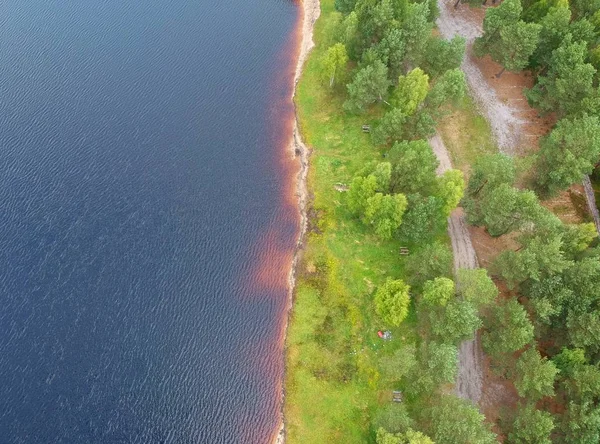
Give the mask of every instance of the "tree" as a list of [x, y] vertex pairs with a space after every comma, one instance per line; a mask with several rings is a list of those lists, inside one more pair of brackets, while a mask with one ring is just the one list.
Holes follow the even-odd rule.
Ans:
[[438, 403], [427, 409], [423, 413], [424, 421], [428, 426], [425, 431], [430, 435], [436, 444], [450, 444], [465, 443], [492, 444], [497, 442], [496, 436], [489, 430], [489, 426], [485, 422], [485, 418], [483, 414], [469, 402], [458, 398], [452, 395], [442, 395]]
[[473, 166], [467, 190], [467, 195], [472, 198], [476, 197], [481, 193], [485, 194], [486, 190], [494, 189], [503, 184], [513, 185], [516, 177], [516, 170], [513, 159], [505, 154], [485, 155], [478, 157]]
[[407, 199], [403, 194], [387, 195], [381, 193], [377, 193], [369, 198], [368, 197], [363, 220], [366, 223], [374, 226], [375, 233], [383, 239], [390, 239], [395, 231], [401, 224], [404, 213], [407, 207]]
[[594, 223], [583, 223], [579, 224], [563, 225], [563, 234], [562, 238], [563, 242], [563, 251], [572, 258], [576, 255], [586, 250], [594, 239], [598, 236]]
[[564, 413], [561, 428], [564, 438], [564, 442], [575, 444], [583, 444], [596, 443], [600, 442], [600, 408], [594, 402], [585, 402], [580, 404], [575, 402], [569, 402], [566, 412]]
[[329, 81], [329, 86], [332, 87], [334, 83], [336, 75], [344, 69], [348, 61], [345, 45], [341, 43], [337, 43], [330, 47], [326, 52], [322, 63], [323, 65], [325, 74]]
[[457, 286], [459, 295], [465, 300], [471, 302], [478, 307], [485, 306], [493, 302], [496, 298], [498, 294], [498, 290], [495, 284], [488, 275], [487, 270], [480, 268], [474, 269], [459, 269], [457, 273]]
[[578, 19], [586, 17], [590, 17], [597, 13], [600, 8], [600, 0], [571, 0], [570, 3], [576, 19]]
[[489, 52], [491, 46], [500, 36], [501, 31], [508, 26], [518, 22], [522, 13], [522, 8], [520, 0], [504, 0], [497, 8], [487, 8], [483, 24], [483, 33], [482, 37], [478, 38], [475, 43], [475, 48], [477, 53], [482, 54]]
[[455, 381], [458, 369], [458, 350], [456, 346], [452, 344], [431, 342], [426, 346], [426, 358], [424, 362], [427, 368], [427, 372], [431, 377], [434, 384], [437, 385], [447, 383], [452, 383]]
[[377, 190], [382, 192], [386, 192], [389, 190], [391, 177], [392, 166], [390, 162], [380, 162], [375, 168], [372, 174], [376, 179], [377, 183]]
[[577, 369], [586, 364], [587, 361], [584, 350], [580, 348], [569, 348], [563, 347], [560, 353], [551, 358], [558, 369], [562, 377], [571, 377]]
[[505, 70], [516, 72], [521, 70], [528, 65], [529, 58], [537, 47], [541, 26], [534, 23], [526, 23], [522, 21], [507, 25], [500, 30], [500, 38], [491, 46], [490, 51], [492, 58], [503, 66], [502, 70], [497, 75], [499, 78]]
[[393, 167], [390, 188], [394, 192], [401, 191], [407, 193], [425, 192], [432, 187], [436, 180], [436, 176], [435, 172], [439, 163], [427, 141], [421, 140], [406, 142], [396, 142], [388, 154], [388, 159], [392, 164]]
[[435, 196], [424, 197], [419, 194], [412, 194], [408, 196], [408, 209], [405, 214], [399, 232], [401, 238], [414, 243], [420, 243], [426, 241], [434, 233], [444, 231], [446, 224], [446, 215], [443, 209], [444, 203], [441, 199]]
[[454, 299], [448, 302], [445, 307], [435, 307], [429, 311], [429, 322], [431, 331], [435, 337], [441, 342], [455, 344], [467, 339], [472, 339], [475, 331], [480, 328], [482, 324], [477, 312], [476, 307], [471, 303], [467, 301]]
[[508, 437], [510, 442], [516, 444], [552, 444], [550, 436], [554, 427], [554, 422], [550, 413], [536, 409], [532, 402], [524, 406], [520, 406], [517, 410], [517, 415], [513, 424], [512, 429]]
[[521, 349], [532, 341], [534, 337], [534, 328], [524, 308], [520, 305], [516, 299], [511, 299], [504, 303], [492, 307], [490, 315], [485, 319], [484, 326], [484, 331], [482, 335], [482, 343], [484, 350], [498, 362], [505, 360], [507, 356]]
[[413, 115], [424, 100], [429, 90], [429, 77], [419, 68], [415, 68], [405, 76], [400, 76], [391, 100], [393, 105], [401, 110], [404, 115], [408, 116]]
[[464, 56], [466, 41], [463, 37], [456, 36], [450, 40], [445, 40], [431, 35], [427, 42], [425, 50], [424, 64], [423, 65], [425, 70], [430, 76], [435, 77], [439, 76], [448, 71], [460, 68]]
[[562, 241], [560, 236], [556, 236], [549, 238], [542, 238], [538, 237], [532, 238], [526, 246], [518, 252], [515, 252], [510, 250], [502, 252], [496, 259], [493, 266], [502, 276], [508, 284], [509, 288], [513, 288], [515, 284], [521, 283], [528, 279], [538, 281], [561, 272], [571, 266], [572, 262], [566, 259], [562, 251]]
[[448, 102], [455, 102], [463, 98], [466, 93], [466, 84], [464, 72], [461, 69], [457, 68], [444, 72], [434, 84], [427, 97], [427, 106], [436, 109]]
[[433, 23], [428, 21], [429, 11], [429, 7], [427, 3], [410, 3], [406, 12], [406, 16], [401, 25], [404, 39], [406, 46], [406, 52], [405, 63], [408, 71], [411, 67], [417, 66], [422, 58], [425, 51], [425, 46], [431, 34]]
[[424, 304], [431, 307], [440, 306], [446, 306], [449, 301], [455, 297], [455, 284], [451, 279], [444, 277], [437, 277], [433, 280], [424, 283], [422, 298]]
[[399, 326], [408, 314], [408, 309], [410, 301], [409, 290], [409, 286], [400, 280], [394, 280], [388, 279], [377, 291], [375, 295], [375, 304], [377, 313], [385, 323], [395, 326]]
[[405, 132], [405, 125], [408, 118], [400, 108], [392, 108], [390, 111], [386, 112], [375, 128], [372, 133], [373, 142], [378, 145], [385, 145], [402, 140]]
[[397, 27], [391, 27], [386, 32], [384, 37], [375, 47], [376, 52], [379, 56], [381, 60], [386, 60], [389, 70], [389, 78], [394, 80], [397, 79], [403, 70], [403, 64], [406, 52], [406, 49], [403, 34], [401, 29]]
[[[412, 371], [416, 365], [416, 351], [414, 346], [410, 345], [406, 345], [397, 350], [391, 356], [382, 356], [379, 360], [379, 364], [380, 372], [386, 381], [396, 382], [407, 376]], [[385, 429], [395, 432], [399, 431], [386, 426]]]
[[347, 87], [349, 96], [344, 105], [345, 110], [351, 112], [360, 112], [364, 111], [366, 107], [378, 101], [382, 101], [387, 94], [390, 83], [387, 77], [387, 68], [381, 61], [377, 60], [376, 62], [361, 69], [357, 72], [352, 82]]
[[502, 184], [497, 187], [489, 191], [481, 200], [479, 207], [480, 215], [472, 207], [468, 207], [468, 217], [470, 222], [479, 225], [485, 225], [489, 234], [493, 236], [499, 236], [522, 228], [529, 224], [536, 222], [540, 216], [545, 210], [539, 203], [537, 197], [533, 191], [527, 190], [522, 191], [506, 184]]
[[355, 177], [351, 183], [347, 196], [347, 203], [350, 211], [356, 216], [362, 216], [365, 210], [369, 198], [375, 195], [378, 187], [377, 179], [373, 174], [366, 177]]
[[422, 433], [411, 429], [407, 430], [405, 434], [395, 434], [388, 432], [382, 428], [377, 429], [376, 442], [378, 444], [434, 444], [434, 442], [428, 437]]
[[567, 34], [560, 47], [553, 51], [548, 72], [546, 76], [538, 76], [536, 85], [532, 89], [525, 92], [527, 98], [530, 103], [538, 107], [544, 112], [557, 111], [560, 116], [581, 112], [585, 103], [584, 99], [592, 95], [593, 89], [593, 81], [596, 70], [591, 64], [586, 63], [587, 49], [585, 42], [573, 42], [571, 36]]
[[547, 14], [540, 21], [541, 28], [538, 46], [531, 58], [532, 64], [539, 67], [544, 68], [550, 64], [553, 51], [559, 47], [565, 37], [569, 32], [569, 24], [571, 20], [571, 12], [568, 6], [563, 6], [550, 8]]
[[435, 242], [427, 245], [409, 256], [406, 266], [406, 273], [410, 280], [412, 286], [420, 286], [425, 282], [436, 277], [450, 277], [452, 274], [452, 264], [453, 260], [452, 253], [447, 246], [439, 242]]
[[531, 348], [522, 353], [517, 361], [516, 366], [516, 371], [515, 386], [520, 396], [524, 398], [534, 401], [546, 396], [553, 396], [554, 392], [554, 384], [558, 371], [553, 362], [541, 357], [537, 349]]
[[443, 206], [442, 211], [444, 216], [448, 217], [453, 210], [458, 206], [463, 196], [465, 188], [465, 184], [463, 174], [460, 170], [451, 169], [444, 172], [438, 179], [438, 189], [436, 194], [440, 197], [443, 202]]
[[574, 183], [581, 181], [584, 175], [591, 173], [600, 156], [600, 121], [597, 117], [584, 115], [578, 118], [561, 120], [549, 135], [542, 140], [540, 154], [536, 166], [537, 176], [536, 180], [537, 184], [544, 193], [552, 195], [559, 191], [567, 188]]
[[343, 13], [344, 14], [348, 14], [353, 11], [354, 8], [357, 0], [335, 0], [335, 9]]

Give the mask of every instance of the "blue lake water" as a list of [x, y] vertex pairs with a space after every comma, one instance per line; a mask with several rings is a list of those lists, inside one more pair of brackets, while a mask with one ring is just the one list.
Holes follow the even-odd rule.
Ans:
[[299, 8], [289, 0], [3, 0], [0, 9], [0, 443], [262, 443], [271, 437], [278, 422], [282, 368], [281, 332], [286, 304], [286, 261], [265, 262], [265, 258], [286, 257], [293, 248], [297, 227], [295, 210], [287, 197], [291, 175], [283, 160], [286, 126], [280, 121], [289, 115], [291, 40]]

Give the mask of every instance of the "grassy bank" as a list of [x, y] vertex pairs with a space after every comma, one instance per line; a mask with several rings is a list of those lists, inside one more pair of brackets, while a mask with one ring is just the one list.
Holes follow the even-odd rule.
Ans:
[[[343, 204], [345, 195], [333, 189], [336, 183], [348, 184], [351, 178], [369, 162], [382, 160], [381, 154], [371, 142], [369, 135], [362, 132], [361, 127], [375, 118], [377, 110], [372, 115], [352, 116], [343, 112], [341, 94], [335, 94], [322, 80], [318, 61], [323, 55], [328, 22], [334, 14], [333, 0], [321, 0], [322, 14], [316, 25], [314, 38], [316, 46], [308, 61], [297, 89], [296, 102], [301, 130], [305, 142], [313, 149], [308, 182], [309, 190], [313, 198], [304, 255], [298, 267], [298, 281], [287, 341], [286, 418], [287, 439], [289, 443], [341, 442], [346, 443], [375, 441], [371, 422], [381, 409], [391, 405], [391, 389], [401, 388], [380, 369], [399, 348], [416, 343], [414, 312], [399, 328], [391, 329], [394, 340], [382, 341], [377, 335], [378, 329], [389, 328], [376, 317], [372, 300], [374, 289], [388, 278], [404, 278], [405, 258], [399, 255], [400, 244], [397, 240], [382, 241], [348, 212]], [[445, 240], [446, 234], [440, 232], [439, 237]]]

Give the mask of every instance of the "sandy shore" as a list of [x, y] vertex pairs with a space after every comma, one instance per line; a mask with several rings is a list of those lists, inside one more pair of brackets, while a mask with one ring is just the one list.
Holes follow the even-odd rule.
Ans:
[[[288, 279], [288, 317], [292, 307], [296, 278], [296, 269], [299, 258], [299, 254], [303, 244], [307, 225], [307, 213], [308, 193], [306, 180], [309, 166], [309, 158], [310, 150], [303, 142], [299, 129], [297, 113], [296, 112], [293, 130], [293, 138], [290, 145], [290, 149], [294, 157], [298, 157], [300, 161], [300, 168], [296, 181], [296, 194], [300, 215], [300, 228], [293, 260]], [[294, 79], [293, 99], [295, 95], [297, 83], [302, 73], [303, 67], [314, 44], [313, 39], [313, 31], [314, 25], [320, 14], [320, 0], [302, 0], [301, 23], [301, 37]], [[277, 434], [273, 441], [276, 444], [284, 444], [286, 436], [284, 417], [285, 387], [283, 387], [282, 394], [280, 426]], [[285, 328], [286, 332], [289, 318], [286, 322]]]

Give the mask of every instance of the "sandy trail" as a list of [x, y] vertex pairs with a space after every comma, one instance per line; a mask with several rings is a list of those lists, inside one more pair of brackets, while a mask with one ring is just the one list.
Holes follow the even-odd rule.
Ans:
[[[459, 349], [459, 367], [456, 385], [456, 391], [458, 396], [464, 399], [468, 399], [476, 403], [481, 399], [483, 375], [482, 364], [482, 354], [478, 337], [462, 342]], [[454, 261], [455, 272], [462, 268], [472, 269], [478, 267], [478, 262], [475, 250], [473, 247], [470, 234], [468, 230], [463, 210], [457, 207], [448, 218], [448, 232], [451, 239]], [[437, 134], [428, 140], [439, 162], [437, 172], [439, 176], [452, 167], [448, 152], [440, 136]]]
[[[288, 317], [291, 310], [296, 280], [296, 271], [299, 259], [299, 253], [302, 247], [307, 227], [307, 210], [308, 200], [307, 179], [310, 150], [303, 142], [299, 129], [297, 113], [296, 113], [293, 130], [292, 140], [290, 146], [292, 156], [299, 158], [300, 166], [296, 181], [296, 195], [300, 217], [300, 225], [296, 247], [288, 279]], [[297, 62], [294, 77], [294, 86], [292, 100], [295, 96], [297, 84], [300, 78], [305, 63], [311, 50], [314, 46], [313, 35], [314, 25], [321, 13], [319, 0], [302, 0], [301, 23], [301, 38]], [[276, 435], [272, 441], [275, 444], [284, 444], [286, 439], [284, 410], [285, 392], [285, 386], [282, 386], [282, 392], [280, 425]], [[283, 330], [287, 332], [289, 317]]]

